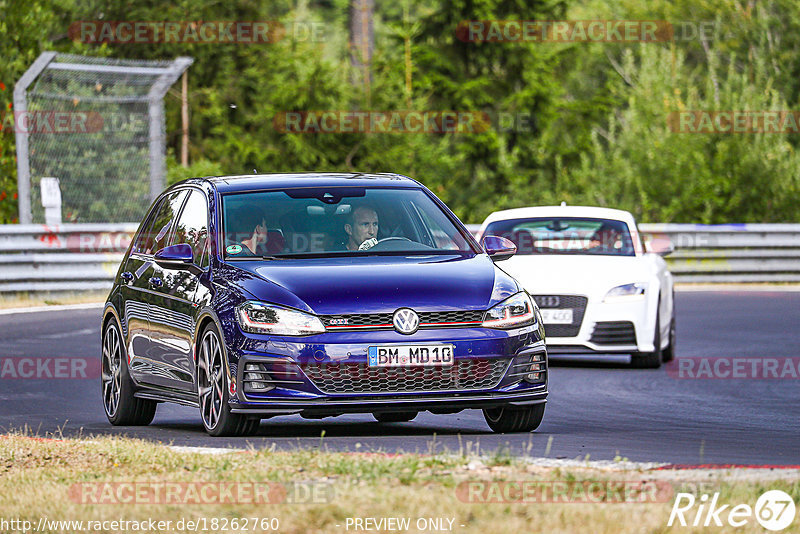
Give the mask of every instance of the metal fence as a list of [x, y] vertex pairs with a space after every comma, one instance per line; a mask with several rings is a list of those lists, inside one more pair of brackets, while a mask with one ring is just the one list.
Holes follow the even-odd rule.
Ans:
[[[46, 225], [0, 225], [0, 293], [101, 290], [109, 288], [137, 225], [133, 223], [112, 224], [67, 224], [50, 227]], [[800, 224], [737, 224], [733, 225], [643, 224], [639, 227], [646, 241], [669, 239], [677, 250], [666, 258], [678, 282], [695, 283], [781, 282], [800, 282]], [[477, 232], [479, 225], [468, 225], [471, 231]]]
[[17, 155], [20, 223], [49, 222], [42, 204], [48, 202], [42, 178], [58, 179], [61, 185], [62, 221], [80, 223], [136, 220], [144, 215], [142, 211], [166, 186], [166, 138], [163, 100], [169, 88], [192, 62], [192, 58], [182, 57], [169, 61], [149, 61], [80, 56], [44, 51], [14, 86], [14, 115]]

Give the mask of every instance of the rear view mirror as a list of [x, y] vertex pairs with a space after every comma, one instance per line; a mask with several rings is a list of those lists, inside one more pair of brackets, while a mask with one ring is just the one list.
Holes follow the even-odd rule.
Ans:
[[502, 261], [511, 258], [516, 253], [517, 249], [516, 245], [509, 239], [497, 236], [488, 235], [483, 238], [482, 243], [484, 249], [493, 261]]

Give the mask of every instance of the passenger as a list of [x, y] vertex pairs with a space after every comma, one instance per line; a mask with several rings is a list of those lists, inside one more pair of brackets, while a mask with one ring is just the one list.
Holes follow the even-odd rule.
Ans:
[[242, 251], [246, 255], [265, 255], [266, 253], [263, 248], [267, 240], [267, 230], [266, 217], [264, 213], [257, 209], [251, 209], [237, 214], [237, 227], [241, 230], [233, 235], [232, 242], [243, 246]]

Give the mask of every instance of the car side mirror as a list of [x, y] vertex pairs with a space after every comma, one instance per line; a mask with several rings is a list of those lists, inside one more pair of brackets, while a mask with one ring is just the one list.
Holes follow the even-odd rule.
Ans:
[[668, 239], [658, 238], [660, 239], [653, 239], [646, 242], [646, 252], [656, 254], [664, 257], [672, 254], [675, 250], [673, 243]]
[[187, 244], [177, 244], [162, 248], [155, 253], [154, 258], [155, 262], [162, 267], [183, 270], [188, 270], [197, 274], [203, 271], [193, 263], [193, 252], [191, 246]]
[[484, 249], [493, 261], [501, 261], [509, 259], [516, 253], [517, 249], [516, 245], [510, 240], [503, 237], [488, 235], [483, 238], [482, 243]]

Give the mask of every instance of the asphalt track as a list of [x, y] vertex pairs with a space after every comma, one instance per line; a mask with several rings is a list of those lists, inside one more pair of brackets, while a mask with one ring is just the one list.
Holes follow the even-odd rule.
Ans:
[[[211, 438], [204, 433], [196, 409], [162, 404], [149, 427], [110, 427], [101, 407], [99, 379], [48, 379], [0, 378], [0, 433], [25, 427], [43, 437], [49, 433], [70, 435], [119, 434], [183, 446], [308, 448], [323, 446], [331, 450], [420, 452], [467, 449], [488, 454], [504, 450], [520, 455], [609, 460], [619, 456], [635, 461], [659, 461], [684, 464], [800, 465], [800, 379], [680, 379], [663, 367], [658, 370], [629, 370], [624, 357], [609, 361], [552, 361], [550, 395], [544, 421], [535, 433], [497, 435], [490, 432], [479, 410], [470, 410], [452, 415], [421, 414], [410, 423], [379, 425], [368, 414], [307, 421], [296, 415], [263, 420], [257, 436], [246, 438]], [[800, 357], [800, 292], [764, 291], [679, 292], [677, 293], [678, 357]], [[0, 316], [0, 359], [32, 357], [99, 357], [99, 308], [87, 310], [53, 311]]]

